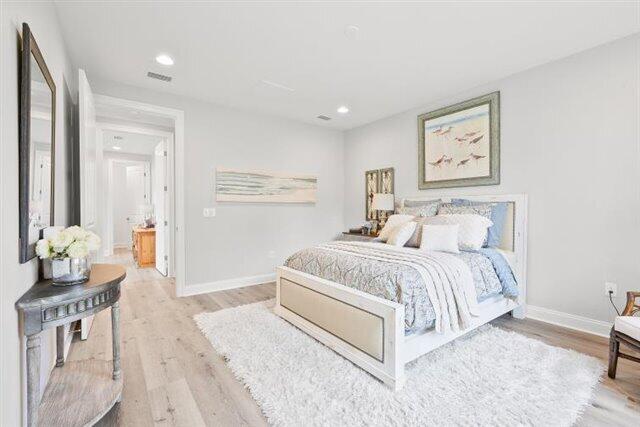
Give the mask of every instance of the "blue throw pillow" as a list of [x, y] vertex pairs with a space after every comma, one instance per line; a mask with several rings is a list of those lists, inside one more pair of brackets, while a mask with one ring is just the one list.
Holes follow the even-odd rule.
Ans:
[[486, 245], [488, 247], [495, 247], [499, 246], [502, 236], [502, 232], [506, 218], [508, 206], [508, 202], [478, 202], [465, 199], [451, 199], [452, 204], [460, 206], [491, 205], [491, 220], [493, 224], [488, 230]]

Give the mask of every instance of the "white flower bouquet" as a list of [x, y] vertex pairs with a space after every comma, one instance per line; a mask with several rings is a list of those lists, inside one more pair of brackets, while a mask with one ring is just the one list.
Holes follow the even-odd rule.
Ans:
[[90, 251], [98, 250], [100, 246], [101, 240], [95, 233], [85, 230], [78, 226], [72, 226], [58, 232], [46, 239], [39, 240], [36, 245], [36, 254], [43, 260], [51, 259], [52, 276], [54, 284], [67, 285], [85, 282], [89, 279], [90, 269], [90, 264], [88, 258]]

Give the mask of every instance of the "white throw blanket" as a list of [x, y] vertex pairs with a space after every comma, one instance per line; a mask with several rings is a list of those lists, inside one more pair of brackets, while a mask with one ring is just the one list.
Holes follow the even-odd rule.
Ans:
[[476, 292], [471, 271], [463, 261], [452, 255], [442, 252], [417, 251], [413, 249], [401, 248], [381, 243], [363, 242], [333, 242], [319, 246], [324, 250], [336, 252], [350, 253], [365, 258], [408, 265], [413, 268], [419, 273], [423, 280], [436, 315], [435, 330], [440, 333], [465, 329], [470, 325], [471, 316], [478, 316], [478, 306]]

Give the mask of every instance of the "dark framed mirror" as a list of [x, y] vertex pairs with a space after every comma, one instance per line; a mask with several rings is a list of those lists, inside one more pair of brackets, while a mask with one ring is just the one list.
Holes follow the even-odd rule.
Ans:
[[35, 257], [35, 245], [43, 229], [54, 224], [54, 199], [56, 88], [53, 80], [34, 37], [28, 25], [23, 23], [21, 56], [20, 60], [19, 175], [19, 216], [20, 262], [24, 263]]

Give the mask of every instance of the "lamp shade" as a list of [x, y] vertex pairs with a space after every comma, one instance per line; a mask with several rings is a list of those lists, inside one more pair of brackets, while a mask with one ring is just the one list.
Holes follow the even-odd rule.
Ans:
[[388, 211], [392, 211], [395, 209], [394, 200], [394, 194], [388, 194], [376, 193], [373, 195], [372, 206], [372, 210]]

